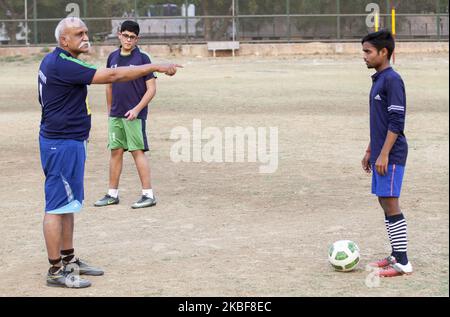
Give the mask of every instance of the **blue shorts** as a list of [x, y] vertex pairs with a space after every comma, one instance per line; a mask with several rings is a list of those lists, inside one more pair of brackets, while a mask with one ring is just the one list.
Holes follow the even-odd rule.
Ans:
[[49, 214], [62, 214], [75, 213], [80, 211], [84, 200], [84, 175], [86, 156], [86, 142], [73, 140], [55, 139], [49, 139], [39, 136], [41, 162], [45, 177], [45, 199], [46, 201], [45, 212]]
[[372, 194], [373, 194], [379, 197], [392, 197], [399, 198], [401, 192], [405, 167], [405, 166], [395, 164], [391, 165], [388, 165], [388, 173], [383, 176], [379, 175], [375, 168], [375, 165], [372, 165]]

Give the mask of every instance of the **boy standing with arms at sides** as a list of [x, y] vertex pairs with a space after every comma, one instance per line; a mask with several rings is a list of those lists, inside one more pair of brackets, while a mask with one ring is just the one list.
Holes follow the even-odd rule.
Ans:
[[373, 172], [372, 181], [372, 193], [378, 197], [379, 202], [385, 213], [385, 222], [392, 249], [391, 255], [384, 259], [370, 264], [381, 269], [377, 274], [381, 277], [392, 277], [413, 273], [413, 268], [407, 257], [407, 224], [399, 205], [399, 200], [408, 152], [408, 144], [404, 133], [406, 106], [406, 99], [404, 83], [399, 74], [394, 71], [390, 65], [390, 60], [395, 48], [395, 41], [390, 31], [382, 30], [363, 37], [362, 43], [364, 54], [364, 59], [369, 69], [374, 68], [377, 72], [372, 76], [373, 84], [370, 94], [370, 142], [367, 148], [366, 153], [362, 161], [362, 167], [368, 173]]
[[[142, 198], [131, 206], [134, 209], [150, 207], [156, 205], [156, 199], [152, 190], [150, 166], [145, 153], [149, 150], [146, 132], [146, 122], [148, 111], [148, 105], [156, 93], [156, 78], [153, 73], [146, 76], [130, 82], [109, 84], [106, 89], [106, 94], [109, 117], [109, 142], [108, 147], [111, 151], [108, 194], [93, 205], [97, 207], [119, 204], [119, 182], [123, 164], [123, 156], [125, 151], [131, 152], [141, 181], [142, 189]], [[121, 44], [119, 49], [110, 54], [107, 64], [107, 68], [113, 68], [125, 66], [134, 66], [152, 64], [149, 56], [140, 50], [137, 46], [140, 29], [138, 24], [133, 21], [126, 21], [122, 23], [118, 36]]]

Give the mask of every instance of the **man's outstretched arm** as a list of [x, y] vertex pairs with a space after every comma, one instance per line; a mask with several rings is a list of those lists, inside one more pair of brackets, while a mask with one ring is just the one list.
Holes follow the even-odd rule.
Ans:
[[92, 84], [106, 84], [118, 82], [125, 82], [134, 80], [145, 76], [153, 72], [163, 73], [169, 76], [172, 76], [176, 74], [178, 68], [182, 68], [182, 66], [177, 64], [157, 65], [159, 64], [149, 64], [145, 65], [131, 67], [122, 67], [101, 69], [96, 72], [91, 83]]

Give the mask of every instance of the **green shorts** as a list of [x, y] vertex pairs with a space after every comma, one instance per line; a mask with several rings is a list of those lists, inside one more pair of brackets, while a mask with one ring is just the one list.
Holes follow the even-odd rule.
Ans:
[[149, 150], [146, 134], [146, 121], [142, 119], [137, 119], [130, 121], [124, 118], [110, 117], [108, 126], [109, 138], [108, 149], [112, 150], [119, 149], [123, 149], [127, 151], [131, 151], [142, 150], [145, 152]]

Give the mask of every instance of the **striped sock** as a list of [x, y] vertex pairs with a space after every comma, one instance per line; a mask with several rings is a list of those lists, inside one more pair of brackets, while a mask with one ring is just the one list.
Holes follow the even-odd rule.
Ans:
[[[389, 224], [388, 216], [386, 214], [385, 217], [385, 224], [388, 235], [389, 241], [392, 247], [392, 240], [390, 231]], [[393, 249], [392, 250], [393, 252]]]
[[407, 252], [407, 246], [408, 242], [407, 237], [407, 224], [403, 214], [387, 217], [387, 219], [389, 222], [389, 230], [391, 239], [391, 243], [393, 251], [392, 254], [400, 264], [405, 265], [408, 263]]

